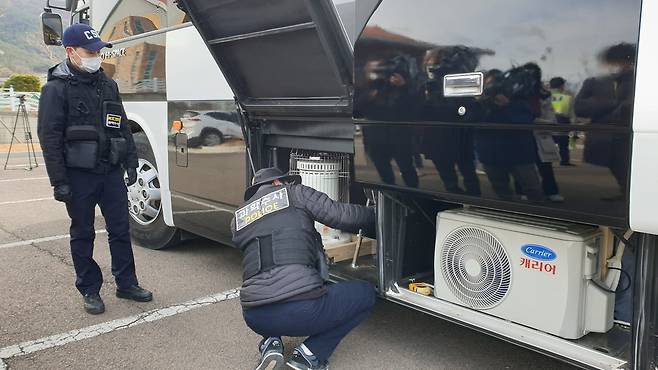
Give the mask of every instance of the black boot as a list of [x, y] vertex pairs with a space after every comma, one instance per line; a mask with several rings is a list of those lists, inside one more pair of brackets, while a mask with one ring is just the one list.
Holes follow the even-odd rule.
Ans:
[[261, 355], [261, 360], [255, 370], [269, 370], [282, 369], [284, 364], [283, 348], [283, 344], [280, 337], [270, 337], [262, 340], [259, 346], [259, 350]]
[[101, 314], [105, 312], [105, 307], [103, 301], [98, 293], [91, 294], [86, 294], [83, 296], [84, 300], [84, 308], [87, 313], [96, 315]]
[[153, 297], [151, 292], [136, 285], [126, 288], [117, 288], [116, 292], [116, 296], [119, 298], [128, 299], [140, 302], [145, 302], [152, 301]]
[[328, 370], [328, 361], [320, 362], [315, 355], [311, 354], [311, 355], [306, 354], [300, 346], [294, 349], [293, 353], [287, 364], [291, 368], [297, 370]]

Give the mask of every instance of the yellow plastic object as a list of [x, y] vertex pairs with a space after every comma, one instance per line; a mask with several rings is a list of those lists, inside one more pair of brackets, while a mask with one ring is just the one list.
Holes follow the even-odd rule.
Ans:
[[425, 283], [418, 283], [413, 282], [409, 283], [409, 290], [410, 290], [417, 293], [428, 296], [432, 295], [433, 290], [433, 286], [429, 284]]

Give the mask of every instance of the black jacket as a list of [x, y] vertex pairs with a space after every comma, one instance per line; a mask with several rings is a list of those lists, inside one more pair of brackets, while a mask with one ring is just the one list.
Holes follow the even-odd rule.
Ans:
[[[68, 127], [78, 125], [90, 125], [98, 129], [98, 159], [95, 168], [86, 170], [95, 173], [104, 173], [114, 167], [107, 162], [111, 137], [123, 137], [126, 141], [127, 154], [122, 164], [124, 168], [136, 168], [138, 164], [136, 149], [125, 111], [122, 105], [117, 84], [106, 76], [102, 70], [91, 74], [79, 71], [72, 67], [67, 60], [49, 69], [48, 82], [42, 87], [39, 105], [38, 126], [38, 134], [51, 184], [54, 186], [68, 183], [66, 156], [66, 132]], [[103, 113], [103, 102], [116, 102], [118, 109], [117, 115], [122, 116], [120, 129], [106, 128]]]
[[[632, 115], [632, 102], [634, 90], [634, 75], [631, 70], [620, 74], [588, 79], [584, 82], [582, 87], [575, 99], [574, 106], [575, 114], [580, 117], [590, 118], [592, 124], [604, 124], [613, 126], [630, 127]], [[627, 162], [627, 157], [630, 150], [628, 136], [623, 134], [591, 131], [587, 133], [583, 157], [586, 162], [597, 165], [606, 166]]]
[[356, 233], [361, 227], [368, 234], [373, 233], [375, 226], [375, 216], [374, 209], [334, 201], [325, 194], [303, 185], [270, 186], [263, 186], [238, 210], [232, 223], [233, 241], [243, 252], [244, 281], [241, 293], [242, 306], [246, 308], [290, 300], [302, 295], [307, 299], [313, 297], [318, 290], [322, 291], [324, 280], [321, 272], [325, 258], [321, 238], [314, 226], [315, 220], [330, 227]]

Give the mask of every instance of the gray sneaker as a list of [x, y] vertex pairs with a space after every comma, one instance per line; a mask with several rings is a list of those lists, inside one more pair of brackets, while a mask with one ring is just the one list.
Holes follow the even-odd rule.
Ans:
[[287, 364], [290, 368], [297, 370], [327, 370], [329, 369], [327, 360], [320, 364], [320, 362], [315, 355], [308, 355], [300, 348], [298, 347], [293, 350], [293, 353]]
[[261, 358], [260, 362], [256, 368], [256, 370], [274, 370], [283, 368], [284, 363], [283, 348], [283, 344], [280, 337], [271, 337], [266, 339], [263, 339], [259, 345], [259, 350], [261, 354]]

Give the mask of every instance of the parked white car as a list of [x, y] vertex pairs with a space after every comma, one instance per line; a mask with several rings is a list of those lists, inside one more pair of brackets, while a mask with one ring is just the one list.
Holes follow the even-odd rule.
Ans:
[[232, 138], [236, 138], [243, 139], [243, 134], [239, 125], [236, 112], [216, 111], [190, 111], [185, 112], [181, 118], [183, 127], [180, 133], [188, 134], [188, 147], [213, 146], [220, 145], [225, 141]]

